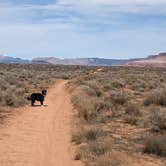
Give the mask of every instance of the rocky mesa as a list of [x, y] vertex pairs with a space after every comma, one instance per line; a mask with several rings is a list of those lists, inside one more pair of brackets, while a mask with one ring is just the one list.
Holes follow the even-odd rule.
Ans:
[[161, 53], [157, 55], [152, 55], [147, 57], [147, 58], [135, 60], [136, 61], [130, 61], [124, 64], [125, 66], [129, 66], [144, 67], [166, 67], [166, 53]]

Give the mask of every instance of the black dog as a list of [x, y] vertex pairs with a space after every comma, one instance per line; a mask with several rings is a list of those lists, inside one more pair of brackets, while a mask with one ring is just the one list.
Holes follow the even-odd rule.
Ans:
[[31, 101], [31, 105], [34, 106], [35, 101], [40, 101], [41, 105], [43, 105], [44, 99], [46, 95], [47, 91], [46, 90], [42, 90], [42, 92], [40, 93], [34, 93], [30, 95], [32, 96], [26, 98]]

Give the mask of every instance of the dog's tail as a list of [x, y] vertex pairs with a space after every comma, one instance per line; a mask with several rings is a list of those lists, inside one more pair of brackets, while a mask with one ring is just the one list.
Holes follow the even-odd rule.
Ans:
[[27, 100], [31, 100], [31, 97], [27, 97]]

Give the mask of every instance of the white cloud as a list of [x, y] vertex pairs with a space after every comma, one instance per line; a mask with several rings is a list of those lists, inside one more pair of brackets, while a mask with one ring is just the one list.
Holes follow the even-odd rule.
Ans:
[[[81, 12], [94, 13], [95, 11], [99, 11], [99, 10], [106, 13], [108, 9], [110, 12], [136, 12], [148, 12], [152, 11], [149, 9], [154, 9], [158, 10], [159, 13], [164, 12], [166, 12], [166, 0], [60, 0], [55, 3], [56, 4], [38, 5], [15, 5], [7, 3], [6, 4], [2, 3], [2, 5], [0, 2], [0, 14], [6, 14], [11, 12], [14, 11], [19, 12], [17, 11], [23, 12], [36, 10], [51, 11], [55, 11], [55, 12], [59, 11], [70, 10], [69, 9]], [[105, 11], [105, 7], [107, 10]]]
[[94, 24], [107, 25], [118, 24], [122, 21], [115, 17], [114, 14], [136, 14], [161, 15], [166, 15], [166, 0], [157, 0], [159, 1], [153, 0], [60, 0], [54, 4], [40, 5], [24, 5], [2, 4], [0, 2], [0, 24], [3, 24], [3, 22], [27, 22], [31, 21], [39, 23], [51, 23], [55, 24], [62, 23], [74, 24], [80, 28], [86, 24]]
[[0, 26], [0, 35], [1, 37], [0, 42], [1, 50], [2, 52], [12, 56], [18, 56], [26, 58], [28, 57], [47, 56], [55, 56], [60, 58], [69, 57], [67, 58], [76, 57], [96, 57], [117, 58], [121, 58], [145, 56], [154, 52], [164, 51], [166, 39], [164, 35], [166, 31], [159, 28], [146, 28], [131, 30], [120, 30], [117, 32], [103, 32], [92, 34], [91, 35], [87, 34], [77, 33], [73, 31], [73, 27], [64, 27], [64, 25], [59, 24], [58, 26], [50, 24], [45, 25], [39, 24], [15, 24], [17, 25]]
[[80, 1], [76, 0], [59, 0], [59, 3], [62, 4], [83, 4], [81, 5], [86, 4], [97, 4], [104, 5], [102, 4], [107, 5], [105, 4], [110, 5], [132, 5], [130, 4], [135, 5], [144, 5], [142, 4], [151, 5], [157, 5], [166, 4], [166, 1], [164, 0], [78, 0]]
[[[27, 56], [48, 56], [67, 57], [104, 56], [102, 57], [116, 58], [116, 55], [127, 56], [127, 55], [140, 56], [149, 54], [153, 49], [157, 52], [165, 48], [166, 36], [165, 37], [166, 31], [164, 29], [166, 25], [162, 19], [157, 20], [154, 16], [166, 16], [166, 0], [94, 0], [59, 0], [58, 2], [52, 5], [51, 4], [43, 5], [26, 5], [0, 4], [0, 42], [1, 50], [9, 55], [20, 56], [20, 57]], [[139, 15], [144, 18], [138, 19]], [[127, 18], [123, 16], [130, 14]], [[144, 16], [147, 16], [146, 21]]]

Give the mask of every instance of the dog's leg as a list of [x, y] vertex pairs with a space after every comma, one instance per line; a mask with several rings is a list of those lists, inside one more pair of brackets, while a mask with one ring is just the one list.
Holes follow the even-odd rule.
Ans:
[[43, 100], [39, 101], [41, 102], [41, 106], [43, 106]]
[[34, 106], [35, 101], [33, 100], [31, 100], [31, 106]]

